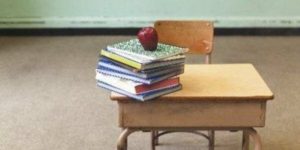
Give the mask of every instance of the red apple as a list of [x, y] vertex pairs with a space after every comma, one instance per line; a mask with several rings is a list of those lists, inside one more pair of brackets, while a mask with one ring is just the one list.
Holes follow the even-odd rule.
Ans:
[[139, 31], [137, 35], [140, 42], [144, 49], [145, 50], [153, 51], [157, 49], [158, 40], [158, 36], [156, 30], [152, 27], [146, 27], [144, 28], [143, 28]]

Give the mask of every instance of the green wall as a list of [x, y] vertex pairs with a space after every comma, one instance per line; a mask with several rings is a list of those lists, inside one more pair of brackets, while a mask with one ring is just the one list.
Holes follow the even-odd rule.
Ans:
[[139, 27], [151, 25], [154, 20], [163, 19], [206, 19], [215, 21], [215, 27], [299, 27], [300, 23], [300, 0], [184, 0], [96, 0], [0, 0], [0, 28], [57, 28], [66, 27], [70, 28], [85, 27]]

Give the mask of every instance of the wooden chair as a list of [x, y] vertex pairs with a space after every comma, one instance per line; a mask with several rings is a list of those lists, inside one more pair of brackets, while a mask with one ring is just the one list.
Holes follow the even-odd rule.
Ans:
[[[189, 49], [188, 53], [205, 55], [205, 64], [211, 64], [211, 55], [213, 48], [213, 42], [214, 30], [213, 23], [209, 21], [170, 21], [162, 20], [155, 22], [154, 26], [157, 31], [159, 39], [159, 42], [177, 46], [184, 47]], [[179, 132], [177, 131], [172, 131], [168, 130], [163, 132], [153, 131], [151, 133], [151, 140], [152, 150], [155, 150], [155, 146], [158, 145], [159, 137], [166, 134], [174, 132]], [[209, 142], [209, 149], [212, 150], [214, 145], [214, 130], [210, 130], [207, 135], [197, 131], [182, 131], [196, 134], [205, 137]]]

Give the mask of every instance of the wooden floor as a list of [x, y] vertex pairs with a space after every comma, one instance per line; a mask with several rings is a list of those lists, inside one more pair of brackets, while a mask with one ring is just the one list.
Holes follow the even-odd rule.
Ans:
[[[5, 37], [0, 37], [0, 150], [17, 150], [21, 149], [32, 150], [66, 150], [70, 149], [75, 150], [110, 150], [116, 148], [116, 140], [121, 130], [118, 127], [117, 104], [109, 100], [109, 92], [96, 87], [94, 70], [97, 61], [98, 51], [108, 44], [132, 38], [128, 36], [79, 36]], [[275, 95], [274, 101], [270, 101], [267, 107], [266, 127], [258, 130], [262, 137], [264, 150], [295, 150], [300, 148], [300, 118], [299, 100], [300, 86], [300, 60], [299, 45], [300, 37], [294, 36], [283, 37], [277, 36], [218, 36], [215, 40], [215, 46], [212, 63], [252, 63], [260, 73]], [[186, 150], [207, 149], [207, 139], [186, 133], [173, 133], [160, 138], [161, 145], [156, 150]], [[241, 146], [241, 133], [221, 132], [216, 132], [216, 150], [238, 150]], [[129, 150], [145, 150], [150, 149], [150, 134], [141, 132], [131, 135], [130, 140]], [[204, 61], [196, 56], [188, 56], [188, 63], [198, 63]]]

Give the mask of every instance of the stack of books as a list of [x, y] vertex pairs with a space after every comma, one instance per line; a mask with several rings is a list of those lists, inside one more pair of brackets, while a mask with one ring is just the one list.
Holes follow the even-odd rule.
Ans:
[[140, 43], [136, 38], [131, 40], [115, 44], [109, 45], [100, 52], [100, 58], [97, 65], [96, 74], [97, 85], [104, 88], [127, 96], [137, 100], [143, 101], [152, 99], [162, 95], [168, 94], [177, 91], [181, 89], [181, 85], [179, 81], [179, 75], [184, 72], [185, 53], [188, 49], [180, 48], [175, 46], [158, 43], [157, 49], [154, 51], [145, 51]]

